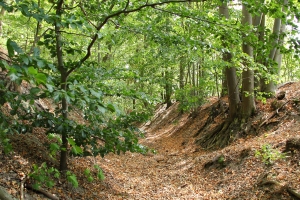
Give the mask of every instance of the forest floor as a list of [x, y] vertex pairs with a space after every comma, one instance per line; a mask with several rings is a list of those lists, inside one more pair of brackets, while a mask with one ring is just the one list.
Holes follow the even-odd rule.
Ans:
[[[231, 144], [225, 148], [213, 150], [205, 150], [195, 143], [202, 136], [204, 132], [225, 120], [226, 112], [220, 111], [212, 118], [212, 113], [219, 109], [218, 105], [220, 101], [216, 98], [212, 98], [205, 104], [192, 113], [178, 113], [178, 102], [166, 110], [164, 105], [158, 106], [157, 111], [152, 120], [140, 127], [145, 133], [145, 138], [141, 139], [140, 143], [156, 151], [145, 155], [129, 152], [119, 155], [110, 154], [102, 158], [98, 157], [70, 158], [69, 162], [70, 170], [77, 175], [79, 187], [75, 188], [64, 180], [57, 181], [55, 187], [46, 190], [60, 199], [73, 200], [84, 199], [88, 200], [111, 199], [115, 200], [128, 199], [185, 199], [189, 200], [196, 199], [298, 199], [290, 194], [294, 192], [300, 193], [300, 154], [298, 150], [290, 153], [283, 154], [288, 139], [300, 137], [300, 82], [283, 85], [278, 91], [286, 91], [284, 100], [269, 99], [266, 103], [257, 102], [257, 114], [247, 122], [251, 130], [244, 136], [242, 131]], [[0, 152], [0, 186], [4, 187], [14, 198], [19, 198], [21, 190], [20, 185], [20, 177], [26, 175], [32, 170], [32, 165], [44, 162], [50, 163], [49, 158], [46, 154], [48, 140], [41, 129], [32, 134], [26, 134], [10, 137], [15, 150], [7, 156]], [[92, 172], [95, 164], [99, 165], [103, 170], [105, 177], [104, 181], [96, 180], [92, 182], [88, 182], [83, 173], [86, 168], [90, 168]], [[44, 195], [25, 189], [26, 199], [47, 199]], [[225, 98], [223, 102], [226, 110], [227, 103]], [[256, 155], [261, 151], [261, 156]]]

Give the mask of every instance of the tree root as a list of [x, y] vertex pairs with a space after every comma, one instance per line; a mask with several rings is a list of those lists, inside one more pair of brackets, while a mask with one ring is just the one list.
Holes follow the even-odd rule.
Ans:
[[286, 184], [287, 185], [284, 185], [276, 181], [272, 180], [263, 180], [265, 181], [260, 181], [262, 182], [258, 185], [264, 186], [262, 185], [275, 185], [281, 188], [279, 189], [282, 191], [286, 190], [290, 195], [298, 200], [300, 200], [300, 193], [297, 192]]
[[296, 150], [300, 150], [300, 137], [293, 137], [295, 138], [291, 138], [287, 139], [286, 144], [286, 146], [284, 152], [292, 151], [290, 152], [292, 152]]
[[231, 137], [230, 133], [229, 128], [232, 124], [232, 122], [230, 121], [225, 121], [216, 127], [210, 132], [206, 134], [201, 138], [196, 141], [196, 143], [200, 145], [204, 148], [207, 149], [211, 149], [220, 147], [220, 148], [224, 147], [229, 144]]
[[257, 130], [258, 132], [259, 130], [263, 125], [267, 124], [267, 122], [277, 114], [278, 114], [279, 111], [288, 103], [289, 103], [290, 100], [289, 100], [284, 103], [278, 108], [274, 111], [273, 112], [269, 117], [260, 124]]
[[59, 198], [46, 191], [42, 189], [38, 189], [32, 188], [34, 187], [30, 184], [26, 184], [25, 187], [26, 188], [31, 190], [37, 193], [41, 193], [42, 194], [48, 198], [54, 200], [59, 200]]

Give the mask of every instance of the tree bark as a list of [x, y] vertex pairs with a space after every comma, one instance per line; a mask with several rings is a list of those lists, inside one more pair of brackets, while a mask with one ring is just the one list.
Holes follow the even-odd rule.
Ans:
[[[271, 60], [271, 63], [267, 62], [264, 64], [267, 66], [268, 72], [269, 74], [274, 75], [279, 75], [282, 59], [282, 55], [278, 46], [282, 45], [283, 39], [284, 38], [279, 36], [284, 33], [287, 26], [283, 23], [281, 18], [276, 18], [274, 21], [273, 29], [273, 33], [271, 37], [270, 38], [270, 42], [272, 45], [269, 55], [269, 60]], [[265, 97], [270, 97], [274, 96], [276, 88], [276, 81], [271, 78], [270, 80], [268, 77], [264, 77], [261, 82], [261, 91], [266, 93]], [[288, 0], [284, 0], [284, 4], [282, 10], [285, 11], [285, 7], [288, 3]], [[277, 64], [272, 64], [275, 63]]]
[[[244, 62], [245, 68], [242, 73], [242, 117], [246, 119], [250, 117], [254, 112], [256, 108], [255, 109], [254, 94], [254, 74], [253, 70], [249, 68], [247, 61]], [[242, 24], [247, 26], [252, 25], [252, 18], [245, 4], [243, 4], [242, 7], [242, 14], [243, 12], [242, 20]], [[250, 58], [253, 58], [253, 48], [246, 41], [247, 38], [244, 35], [243, 39], [243, 43], [242, 46], [243, 52], [247, 54]]]
[[[233, 120], [236, 116], [237, 115], [240, 102], [239, 93], [238, 81], [235, 67], [229, 65], [227, 65], [224, 71], [226, 79], [228, 95], [229, 107], [229, 120]], [[230, 18], [227, 3], [223, 2], [221, 6], [219, 6], [219, 13], [228, 19]], [[230, 63], [232, 59], [232, 54], [228, 52], [224, 52], [226, 53], [223, 53], [223, 61]]]
[[[62, 44], [62, 38], [60, 28], [60, 23], [56, 22], [55, 26], [56, 42], [57, 63], [61, 76], [61, 88], [63, 91], [67, 91], [67, 83], [68, 75], [67, 70], [64, 65], [63, 59]], [[66, 130], [61, 131], [62, 139], [61, 151], [60, 164], [60, 170], [64, 172], [67, 170], [67, 146], [68, 148], [67, 134]], [[67, 101], [65, 97], [63, 97], [61, 102], [62, 106], [62, 116], [65, 121], [68, 117], [68, 105]], [[62, 8], [64, 0], [59, 0], [57, 4], [56, 12], [57, 16], [61, 16], [62, 14]]]
[[169, 71], [168, 72], [168, 68], [165, 73], [165, 82], [166, 80], [165, 89], [166, 94], [165, 99], [165, 103], [167, 104], [167, 108], [168, 108], [172, 105], [171, 98], [172, 92], [172, 88], [171, 75]]
[[180, 60], [179, 69], [179, 88], [182, 89], [184, 88], [184, 68], [185, 70], [184, 63], [185, 65], [184, 60], [183, 56]]

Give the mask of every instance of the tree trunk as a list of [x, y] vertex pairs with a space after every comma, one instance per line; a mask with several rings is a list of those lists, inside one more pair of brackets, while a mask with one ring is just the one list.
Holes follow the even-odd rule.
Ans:
[[[269, 59], [272, 63], [266, 62], [265, 65], [266, 65], [268, 70], [268, 74], [275, 75], [279, 75], [282, 59], [282, 55], [278, 46], [282, 45], [283, 39], [280, 35], [281, 34], [285, 32], [286, 27], [287, 26], [283, 23], [281, 18], [276, 18], [274, 21], [273, 29], [273, 33], [271, 37], [270, 38], [270, 43], [272, 44], [272, 48], [270, 51], [269, 55]], [[274, 96], [276, 88], [276, 84], [275, 80], [264, 77], [261, 82], [261, 91], [266, 93], [265, 97], [270, 97]], [[288, 4], [288, 0], [284, 0], [284, 4], [282, 10], [285, 11], [284, 7]]]
[[[259, 43], [264, 44], [265, 35], [264, 37], [265, 31], [265, 14], [261, 13], [263, 14], [253, 17], [254, 28], [255, 27], [256, 27], [258, 31], [257, 33], [258, 41]], [[265, 58], [263, 53], [263, 49], [261, 47], [257, 49], [256, 50], [255, 60], [257, 63], [264, 64], [264, 60]], [[254, 86], [257, 91], [261, 91], [261, 85], [260, 80], [263, 78], [259, 75], [259, 71], [257, 70], [256, 69], [255, 74], [258, 75], [254, 77]], [[261, 46], [263, 45], [259, 45], [257, 46]]]
[[182, 89], [184, 88], [184, 67], [185, 69], [184, 65], [185, 64], [184, 62], [184, 58], [182, 58], [180, 59], [179, 72], [179, 88]]
[[[248, 67], [249, 63], [245, 62], [244, 61], [245, 68], [242, 73], [242, 117], [247, 119], [248, 118], [253, 114], [256, 108], [255, 109], [254, 94], [254, 72]], [[243, 4], [242, 9], [243, 16], [242, 17], [242, 24], [247, 26], [248, 25], [252, 25], [252, 18], [245, 4]], [[242, 47], [244, 53], [246, 53], [249, 57], [253, 57], [253, 49], [245, 40], [247, 39], [244, 35]]]
[[[231, 66], [227, 66], [224, 71], [226, 80], [226, 85], [228, 94], [229, 108], [229, 120], [233, 120], [237, 114], [240, 102], [239, 93], [238, 81], [236, 72], [236, 68]], [[219, 13], [225, 17], [225, 18], [229, 19], [229, 13], [227, 3], [224, 2], [219, 8]], [[223, 54], [223, 61], [230, 63], [232, 58], [232, 57], [231, 53], [227, 52]]]
[[169, 70], [168, 72], [168, 68], [167, 71], [165, 73], [165, 82], [166, 80], [165, 89], [166, 94], [165, 99], [165, 103], [167, 103], [167, 108], [169, 108], [172, 104], [171, 100], [172, 90], [171, 76]]
[[[67, 80], [68, 76], [67, 74], [67, 70], [64, 65], [63, 59], [62, 44], [62, 39], [59, 22], [56, 22], [55, 26], [56, 40], [56, 48], [58, 69], [59, 69], [61, 76], [61, 88], [63, 91], [67, 91]], [[60, 162], [60, 170], [64, 173], [67, 169], [67, 146], [68, 148], [67, 134], [66, 130], [61, 131], [62, 139], [61, 153]], [[62, 104], [62, 116], [65, 121], [68, 117], [68, 105], [67, 101], [65, 97], [63, 97], [61, 102]], [[61, 16], [62, 14], [62, 10], [63, 0], [59, 0], [57, 4], [56, 12], [57, 16]]]

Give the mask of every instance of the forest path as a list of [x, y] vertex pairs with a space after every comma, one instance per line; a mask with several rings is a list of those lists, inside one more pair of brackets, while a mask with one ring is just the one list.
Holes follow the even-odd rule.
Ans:
[[[300, 82], [279, 88], [286, 91], [286, 100], [290, 102], [262, 127], [258, 135], [251, 135], [235, 140], [230, 146], [214, 151], [205, 151], [195, 144], [195, 135], [199, 135], [199, 131], [206, 123], [211, 110], [215, 108], [217, 99], [213, 98], [193, 114], [182, 114], [178, 112], [177, 103], [168, 109], [161, 105], [157, 110], [156, 114], [151, 121], [141, 127], [145, 132], [145, 138], [140, 140], [141, 143], [156, 151], [156, 153], [138, 154], [129, 152], [119, 155], [109, 154], [103, 158], [99, 157], [70, 158], [70, 170], [76, 174], [80, 187], [75, 189], [63, 179], [59, 180], [53, 188], [47, 190], [62, 200], [75, 200], [80, 199], [93, 200], [108, 199], [117, 200], [121, 199], [136, 200], [147, 199], [151, 200], [160, 199], [185, 199], [189, 200], [220, 199], [293, 199], [286, 191], [284, 187], [260, 184], [266, 180], [276, 181], [283, 185], [287, 185], [300, 193], [300, 154], [297, 150], [294, 155], [288, 153], [285, 158], [274, 161], [272, 165], [267, 165], [255, 154], [269, 144], [269, 152], [262, 154], [273, 159], [284, 150], [287, 138], [299, 137], [300, 131], [300, 110], [299, 105], [295, 105], [293, 99], [300, 99]], [[0, 153], [0, 185], [6, 188], [13, 196], [17, 197], [20, 191], [17, 175], [23, 173], [28, 174], [34, 163], [39, 163], [48, 159], [45, 154], [47, 146], [42, 145], [47, 139], [42, 131], [31, 134], [20, 135], [10, 138], [16, 151], [8, 156]], [[254, 126], [260, 123], [272, 114], [271, 105], [272, 99], [265, 104], [257, 103], [258, 113], [252, 122]], [[88, 182], [84, 175], [84, 170], [88, 168], [92, 169], [96, 163], [101, 167], [106, 177], [104, 181], [98, 181]], [[30, 194], [27, 199], [48, 199], [27, 189], [26, 194]], [[216, 116], [207, 127], [211, 128], [222, 120], [223, 116]]]

